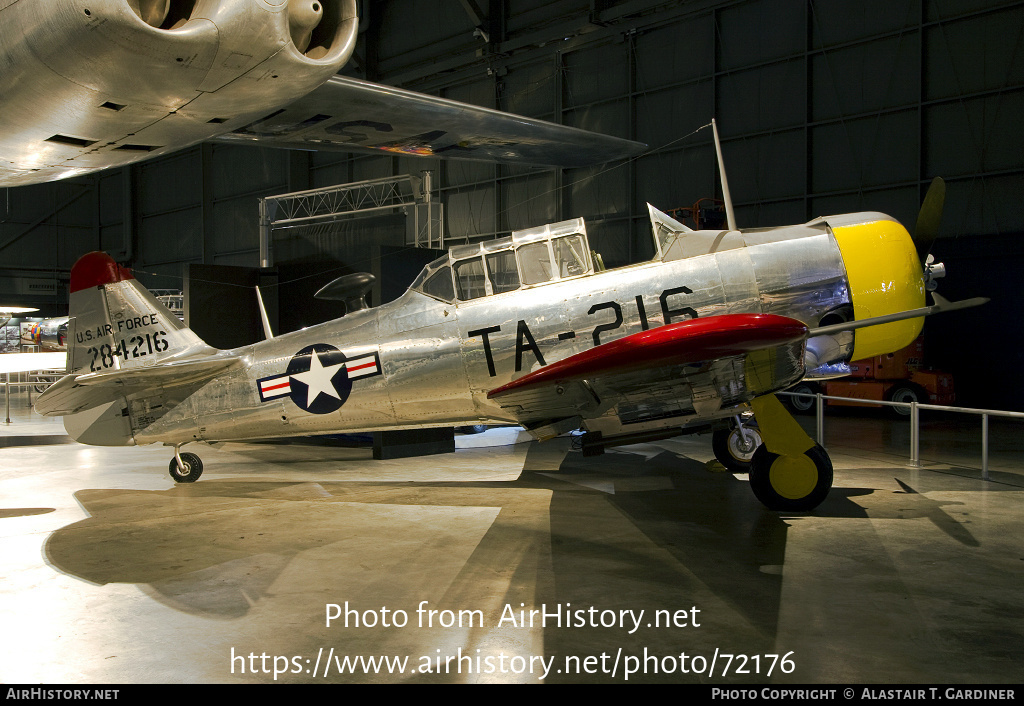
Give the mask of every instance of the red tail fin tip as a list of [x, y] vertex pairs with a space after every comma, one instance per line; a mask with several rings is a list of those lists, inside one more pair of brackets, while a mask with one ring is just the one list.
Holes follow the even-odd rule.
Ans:
[[72, 293], [93, 287], [134, 279], [130, 270], [119, 265], [106, 253], [97, 251], [88, 253], [79, 258], [72, 268], [70, 279], [70, 289]]

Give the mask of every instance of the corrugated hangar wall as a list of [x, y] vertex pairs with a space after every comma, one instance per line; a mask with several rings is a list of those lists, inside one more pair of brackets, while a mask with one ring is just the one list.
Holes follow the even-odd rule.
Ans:
[[[1018, 126], [1024, 110], [1024, 3], [987, 0], [750, 0], [738, 2], [570, 0], [370, 0], [361, 3], [364, 30], [347, 74], [638, 140], [651, 145], [648, 153], [630, 162], [564, 171], [402, 157], [301, 153], [207, 145], [96, 177], [8, 190], [0, 198], [0, 266], [12, 277], [61, 278], [81, 252], [101, 248], [134, 265], [149, 286], [178, 287], [185, 263], [257, 265], [257, 200], [265, 195], [431, 169], [446, 209], [446, 240], [454, 243], [577, 216], [586, 217], [593, 244], [610, 267], [645, 258], [650, 252], [645, 201], [668, 211], [720, 194], [708, 122], [716, 116], [741, 228], [801, 222], [818, 215], [859, 210], [887, 211], [911, 227], [931, 176], [946, 177], [949, 193], [937, 252], [951, 270], [942, 290], [952, 296], [989, 295], [997, 300], [983, 313], [929, 324], [929, 332], [950, 328], [975, 337], [968, 353], [1004, 358], [1015, 376], [1020, 367], [1021, 334], [985, 327], [1010, 319], [1011, 263], [1024, 249], [1024, 132]], [[957, 367], [970, 387], [980, 389], [984, 381], [954, 349], [932, 346], [937, 361]], [[1013, 393], [986, 392], [984, 402], [1019, 407], [1020, 382]], [[369, 254], [352, 252], [342, 258], [356, 268]]]

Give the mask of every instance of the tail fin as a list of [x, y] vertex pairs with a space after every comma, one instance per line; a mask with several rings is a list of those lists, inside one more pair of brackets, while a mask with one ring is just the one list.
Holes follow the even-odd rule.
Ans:
[[101, 445], [132, 445], [136, 431], [150, 426], [188, 396], [190, 386], [200, 385], [241, 362], [237, 355], [225, 354], [208, 346], [135, 279], [130, 271], [118, 265], [106, 253], [94, 252], [84, 256], [72, 267], [66, 376], [43, 392], [36, 400], [35, 411], [48, 416], [63, 415], [67, 433], [82, 443]]
[[67, 374], [100, 373], [152, 365], [153, 361], [184, 358], [213, 350], [207, 345], [134, 278], [130, 270], [120, 266], [106, 253], [92, 252], [81, 257], [72, 268], [70, 282], [70, 317], [68, 335]]

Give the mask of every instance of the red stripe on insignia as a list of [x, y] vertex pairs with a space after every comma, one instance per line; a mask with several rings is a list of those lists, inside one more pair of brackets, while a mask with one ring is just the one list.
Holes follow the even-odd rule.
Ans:
[[376, 361], [371, 361], [371, 362], [356, 366], [348, 366], [348, 371], [351, 372], [361, 370], [367, 368], [376, 368]]
[[264, 392], [268, 392], [274, 390], [290, 386], [290, 380], [285, 382], [271, 386], [265, 386], [262, 388]]

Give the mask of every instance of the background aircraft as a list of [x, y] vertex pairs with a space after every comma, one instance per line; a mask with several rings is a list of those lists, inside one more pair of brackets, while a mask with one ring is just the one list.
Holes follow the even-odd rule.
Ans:
[[[802, 225], [756, 230], [693, 231], [651, 207], [650, 213], [656, 256], [648, 262], [602, 272], [590, 248], [582, 218], [526, 230], [498, 240], [456, 247], [426, 267], [404, 295], [375, 309], [358, 308], [339, 319], [234, 350], [212, 350], [104, 252], [86, 254], [71, 272], [68, 374], [40, 396], [35, 409], [45, 415], [64, 415], [67, 432], [82, 443], [109, 445], [164, 443], [176, 447], [168, 469], [175, 481], [195, 481], [203, 469], [199, 457], [179, 450], [184, 443], [482, 423], [517, 423], [539, 439], [584, 428], [584, 454], [599, 452], [607, 446], [727, 426], [750, 408], [759, 422], [758, 436], [740, 427], [734, 441], [717, 450], [729, 463], [749, 464], [751, 487], [768, 508], [806, 511], [824, 500], [832, 483], [828, 454], [805, 434], [772, 393], [806, 378], [841, 375], [847, 361], [899, 350], [919, 334], [923, 315], [978, 302], [924, 306], [925, 293], [941, 266], [923, 264], [942, 204], [938, 180], [927, 197], [914, 241], [903, 226], [879, 212], [823, 217]], [[344, 299], [357, 302], [359, 292], [342, 292]]]
[[646, 149], [639, 143], [335, 75], [354, 52], [359, 23], [354, 0], [97, 0], [85, 4], [72, 0], [21, 0], [0, 5], [0, 187], [37, 183], [124, 165], [211, 139], [258, 145], [318, 150], [375, 151], [571, 167], [632, 156]]
[[65, 316], [46, 319], [40, 322], [34, 333], [34, 342], [44, 351], [67, 351], [67, 338], [69, 318]]
[[[0, 356], [0, 373], [13, 373], [46, 370], [62, 369], [66, 367], [66, 353], [10, 353]], [[38, 311], [38, 308], [26, 307], [4, 306], [0, 305], [0, 328], [7, 325], [11, 318]]]

